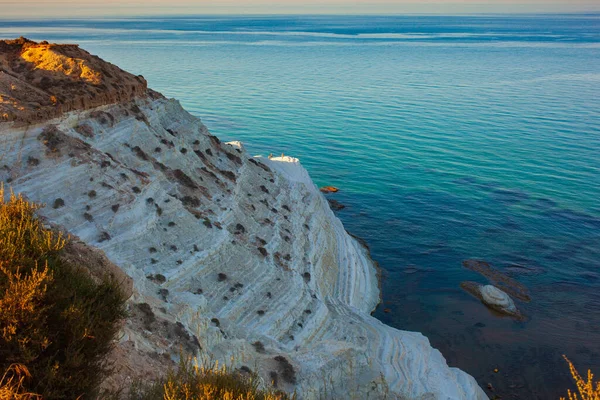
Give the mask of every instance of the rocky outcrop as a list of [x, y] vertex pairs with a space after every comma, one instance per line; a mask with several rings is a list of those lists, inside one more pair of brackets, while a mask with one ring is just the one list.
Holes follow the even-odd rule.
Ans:
[[224, 143], [210, 134], [200, 121], [183, 110], [177, 101], [148, 96], [117, 104], [65, 114], [61, 118], [25, 128], [9, 123], [0, 124], [0, 147], [3, 151], [0, 178], [30, 198], [48, 204], [41, 212], [48, 220], [65, 228], [86, 243], [99, 248], [134, 281], [128, 306], [130, 311], [115, 356], [118, 374], [108, 385], [141, 377], [147, 380], [169, 367], [183, 349], [204, 358], [222, 361], [234, 368], [250, 369], [263, 378], [266, 385], [275, 381], [280, 389], [297, 392], [304, 399], [336, 398], [355, 399], [378, 398], [415, 399], [487, 399], [472, 377], [449, 366], [422, 334], [396, 330], [369, 316], [380, 299], [376, 271], [366, 249], [346, 231], [297, 159], [289, 157], [264, 158], [250, 156], [239, 142]]
[[30, 123], [42, 121], [59, 116], [66, 112], [89, 109], [104, 105], [125, 102], [137, 97], [144, 97], [158, 94], [148, 91], [145, 79], [141, 76], [135, 76], [83, 50], [76, 45], [64, 45], [34, 42], [24, 38], [13, 40], [0, 40], [0, 121], [14, 121], [18, 123]]
[[464, 267], [480, 274], [484, 277], [493, 285], [514, 298], [524, 302], [528, 302], [532, 300], [529, 291], [526, 286], [497, 269], [485, 261], [469, 259], [462, 262]]
[[492, 285], [484, 285], [474, 282], [467, 281], [461, 283], [461, 287], [466, 291], [480, 300], [491, 309], [501, 314], [507, 315], [521, 320], [523, 317], [520, 311], [519, 311], [511, 297], [503, 291]]

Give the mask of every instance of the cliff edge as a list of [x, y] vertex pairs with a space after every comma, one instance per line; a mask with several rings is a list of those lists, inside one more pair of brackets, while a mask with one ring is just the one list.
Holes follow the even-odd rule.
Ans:
[[108, 104], [125, 102], [137, 97], [143, 97], [157, 94], [148, 90], [146, 80], [141, 76], [135, 76], [91, 54], [74, 44], [52, 44], [45, 42], [37, 43], [22, 37], [14, 40], [0, 40], [0, 121], [14, 121], [26, 123], [39, 122], [59, 116], [66, 112], [89, 109]]
[[[299, 395], [301, 399], [399, 399], [482, 400], [488, 398], [470, 375], [448, 366], [440, 352], [432, 348], [423, 334], [392, 329], [369, 315], [380, 299], [375, 268], [365, 249], [348, 234], [298, 160], [290, 157], [268, 158], [250, 156], [240, 142], [222, 143], [196, 118], [185, 111], [178, 102], [148, 91], [142, 78], [115, 72], [114, 67], [86, 53], [82, 60], [96, 60], [91, 71], [100, 71], [106, 90], [99, 89], [97, 75], [80, 66], [58, 72], [57, 82], [73, 80], [79, 97], [93, 99], [84, 106], [72, 104], [56, 84], [42, 92], [63, 96], [62, 109], [48, 104], [36, 110], [29, 95], [20, 97], [23, 109], [5, 107], [11, 118], [0, 124], [0, 179], [30, 199], [48, 205], [40, 211], [44, 217], [102, 251], [133, 280], [128, 316], [113, 357], [117, 373], [105, 384], [117, 386], [138, 378], [148, 381], [174, 364], [182, 349], [203, 359], [218, 360], [234, 369], [256, 372], [268, 384]], [[38, 68], [19, 79], [20, 84], [35, 88], [47, 60], [60, 52], [53, 45], [9, 44], [0, 45], [0, 60], [6, 60], [34, 45]], [[107, 78], [114, 89], [124, 80], [131, 83], [122, 99], [110, 94]], [[62, 56], [73, 59], [84, 53], [76, 47], [59, 48]]]

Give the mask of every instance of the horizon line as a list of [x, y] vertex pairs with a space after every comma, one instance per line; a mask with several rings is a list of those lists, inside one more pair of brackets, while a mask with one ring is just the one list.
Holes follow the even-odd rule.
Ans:
[[0, 20], [45, 20], [49, 19], [58, 20], [87, 19], [95, 19], [99, 20], [106, 19], [141, 19], [161, 17], [162, 18], [183, 18], [206, 17], [278, 17], [295, 16], [316, 17], [320, 16], [337, 17], [389, 17], [412, 16], [433, 16], [442, 17], [465, 16], [551, 16], [559, 15], [572, 16], [596, 16], [600, 17], [600, 10], [590, 10], [588, 11], [547, 11], [543, 12], [535, 11], [505, 12], [471, 12], [449, 13], [422, 12], [382, 13], [337, 13], [333, 12], [311, 13], [297, 13], [293, 12], [287, 13], [245, 13], [235, 14], [222, 12], [174, 14], [167, 13], [145, 14], [130, 14], [116, 15], [112, 14], [78, 15], [66, 16], [58, 18], [51, 15], [33, 17], [25, 15], [4, 16], [0, 15]]

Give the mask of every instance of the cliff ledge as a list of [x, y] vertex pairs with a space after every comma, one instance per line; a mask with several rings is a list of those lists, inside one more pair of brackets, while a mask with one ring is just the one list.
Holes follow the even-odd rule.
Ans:
[[89, 109], [104, 105], [125, 102], [137, 97], [152, 95], [157, 96], [156, 92], [148, 91], [146, 80], [141, 76], [135, 76], [91, 54], [74, 44], [50, 44], [46, 42], [37, 43], [22, 37], [14, 40], [0, 40], [0, 121], [12, 121], [28, 123], [39, 122], [59, 116], [66, 112]]

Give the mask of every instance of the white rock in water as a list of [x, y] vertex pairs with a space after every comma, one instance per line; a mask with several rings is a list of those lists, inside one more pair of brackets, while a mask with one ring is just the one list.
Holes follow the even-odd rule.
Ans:
[[480, 291], [483, 301], [490, 306], [497, 308], [507, 313], [514, 314], [518, 314], [518, 311], [513, 301], [509, 295], [503, 291], [492, 285], [485, 285], [480, 288]]

